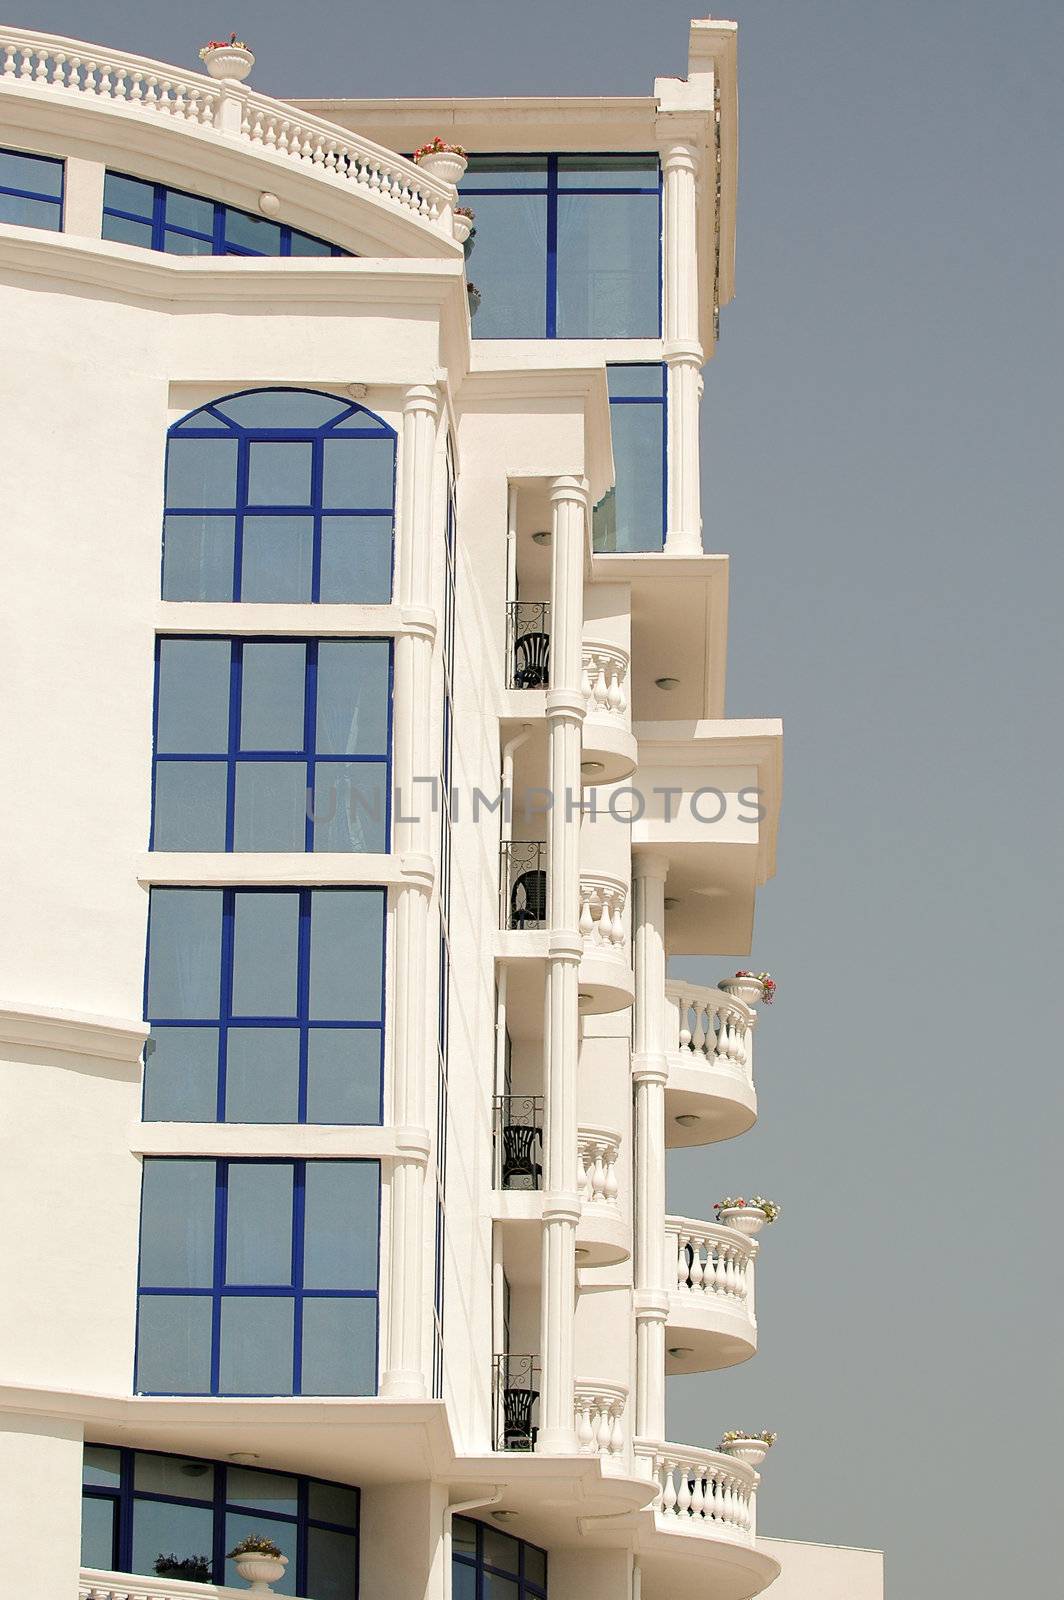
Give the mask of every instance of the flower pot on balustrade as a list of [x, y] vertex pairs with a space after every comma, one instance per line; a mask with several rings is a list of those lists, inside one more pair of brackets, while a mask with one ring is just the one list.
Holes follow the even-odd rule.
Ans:
[[721, 1452], [740, 1460], [756, 1469], [761, 1465], [767, 1454], [769, 1446], [765, 1441], [758, 1439], [745, 1438], [722, 1442]]
[[223, 45], [210, 50], [202, 58], [207, 71], [213, 78], [241, 81], [247, 78], [255, 63], [255, 55], [245, 47], [237, 45]]
[[473, 218], [459, 211], [455, 211], [452, 224], [454, 237], [464, 248], [464, 252], [467, 258], [471, 250], [470, 237], [473, 230]]
[[749, 976], [720, 979], [717, 986], [723, 992], [751, 1007], [758, 1005], [764, 999], [765, 985], [760, 979]]
[[748, 1236], [756, 1235], [767, 1223], [767, 1215], [760, 1207], [727, 1207], [719, 1212], [719, 1220], [721, 1224]]
[[442, 181], [457, 185], [464, 175], [468, 164], [467, 156], [451, 150], [429, 151], [416, 157], [417, 165], [430, 175]]
[[240, 1577], [249, 1583], [250, 1592], [260, 1594], [272, 1594], [271, 1584], [283, 1579], [289, 1558], [282, 1556], [276, 1557], [257, 1552], [247, 1552], [235, 1557], [236, 1570]]

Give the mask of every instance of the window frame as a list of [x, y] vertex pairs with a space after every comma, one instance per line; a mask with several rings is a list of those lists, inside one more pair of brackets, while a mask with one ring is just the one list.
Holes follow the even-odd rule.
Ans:
[[[661, 339], [663, 335], [663, 176], [659, 153], [654, 151], [598, 152], [477, 151], [477, 158], [515, 161], [525, 158], [546, 161], [544, 184], [514, 186], [501, 183], [479, 182], [477, 173], [467, 171], [459, 185], [460, 198], [475, 203], [475, 196], [546, 196], [545, 331], [541, 338], [568, 341], [588, 339]], [[558, 196], [640, 195], [657, 194], [657, 328], [653, 333], [630, 335], [558, 334]], [[657, 162], [657, 184], [644, 186], [602, 184], [590, 186], [559, 180], [559, 161], [601, 160], [606, 156], [632, 161], [651, 160]], [[483, 336], [487, 338], [509, 338], [506, 334]]]
[[[234, 518], [232, 593], [216, 603], [295, 604], [392, 604], [394, 596], [395, 570], [395, 526], [398, 461], [398, 437], [396, 430], [364, 405], [324, 391], [295, 387], [259, 386], [218, 396], [175, 421], [168, 429], [163, 492], [163, 536], [160, 554], [160, 593], [165, 601], [165, 525], [169, 518], [230, 517]], [[313, 519], [311, 592], [309, 600], [243, 601], [243, 544], [246, 519], [285, 515], [304, 515]], [[391, 523], [387, 594], [382, 601], [321, 601], [322, 521], [326, 518], [389, 518]], [[392, 447], [391, 503], [388, 507], [325, 507], [322, 488], [324, 442], [336, 438], [347, 440], [359, 438], [390, 438]], [[200, 439], [214, 441], [233, 437], [237, 443], [237, 467], [232, 506], [169, 507], [169, 447], [174, 440]], [[249, 503], [249, 458], [251, 444], [308, 443], [312, 445], [312, 486], [308, 506]], [[337, 406], [337, 415], [316, 427], [255, 426], [233, 421], [220, 408], [233, 401], [264, 393], [287, 393], [329, 400]], [[360, 427], [346, 426], [357, 413], [367, 419]], [[211, 423], [196, 427], [195, 418], [211, 418]]]
[[[506, 1531], [505, 1537], [513, 1539], [519, 1547], [519, 1571], [515, 1572], [487, 1561], [484, 1554], [484, 1534], [495, 1531], [502, 1534], [502, 1530], [493, 1530], [477, 1519], [463, 1516], [455, 1519], [466, 1523], [476, 1529], [476, 1548], [473, 1557], [452, 1547], [452, 1567], [459, 1564], [475, 1572], [477, 1600], [482, 1600], [485, 1593], [485, 1575], [495, 1575], [508, 1579], [517, 1586], [518, 1600], [547, 1600], [549, 1587], [549, 1551]], [[525, 1576], [526, 1552], [530, 1549], [542, 1556], [545, 1576], [542, 1586]]]
[[[172, 853], [172, 847], [160, 847], [155, 840], [158, 766], [183, 762], [226, 766], [226, 793], [223, 849], [221, 853], [240, 855], [250, 853], [235, 848], [237, 770], [241, 765], [268, 762], [303, 763], [306, 769], [306, 791], [314, 800], [305, 810], [303, 850], [299, 854], [355, 855], [389, 853], [392, 839], [395, 641], [387, 635], [349, 636], [314, 636], [168, 633], [156, 635], [153, 697], [150, 850], [165, 854]], [[384, 754], [317, 753], [317, 670], [320, 645], [336, 643], [375, 643], [387, 645], [387, 722]], [[158, 746], [162, 652], [165, 644], [172, 641], [229, 643], [228, 742], [225, 753], [160, 752]], [[298, 750], [240, 750], [240, 728], [243, 655], [246, 645], [293, 644], [305, 646], [303, 746]], [[317, 798], [316, 769], [320, 765], [364, 765], [384, 768], [383, 838], [381, 851], [315, 851]]]
[[[144, 1015], [150, 1026], [173, 1030], [212, 1027], [219, 1033], [214, 1123], [230, 1127], [255, 1126], [226, 1117], [226, 1105], [229, 1032], [247, 1028], [284, 1028], [299, 1031], [299, 1074], [296, 1124], [303, 1126], [379, 1127], [383, 1125], [388, 963], [388, 890], [380, 885], [317, 886], [249, 885], [202, 889], [221, 898], [221, 923], [218, 1016], [211, 1018], [171, 1018], [149, 1016], [149, 987], [151, 955], [151, 897], [166, 893], [169, 886], [157, 885], [150, 889], [144, 984]], [[379, 901], [381, 920], [381, 954], [379, 1022], [345, 1019], [311, 1019], [309, 1013], [313, 896], [318, 893], [372, 896]], [[257, 1016], [232, 1013], [236, 895], [282, 894], [298, 897], [298, 934], [296, 986], [296, 1014], [292, 1017]], [[377, 1115], [375, 1122], [345, 1123], [311, 1121], [307, 1116], [309, 1060], [309, 1039], [312, 1032], [338, 1029], [375, 1031], [379, 1034]], [[146, 1103], [149, 1070], [146, 1059], [142, 1097], [142, 1117], [149, 1122]], [[269, 1123], [274, 1127], [284, 1127], [284, 1123]]]
[[49, 232], [63, 232], [65, 225], [66, 176], [66, 158], [49, 153], [1, 145], [0, 156], [22, 157], [44, 162], [59, 168], [59, 191], [58, 196], [23, 188], [0, 181], [0, 195], [10, 195], [20, 199], [26, 199], [51, 205], [56, 208], [58, 220], [54, 230], [41, 223], [18, 223], [0, 218], [0, 225], [36, 227]]
[[[114, 177], [145, 185], [152, 189], [152, 208], [149, 216], [103, 202], [102, 215], [152, 226], [151, 245], [138, 245], [133, 248], [147, 248], [159, 253], [182, 254], [167, 249], [165, 238], [167, 232], [202, 241], [209, 238], [205, 231], [166, 221], [166, 199], [171, 194], [183, 199], [195, 200], [213, 207], [212, 229], [210, 234], [211, 250], [202, 254], [214, 257], [238, 256], [265, 259], [292, 258], [292, 235], [296, 234], [328, 247], [328, 254], [319, 257], [296, 255], [295, 259], [351, 259], [354, 253], [291, 224], [277, 222], [274, 218], [259, 216], [241, 207], [155, 180], [107, 167], [105, 171], [105, 196], [107, 177]], [[225, 236], [225, 212], [231, 212], [254, 221], [272, 224], [280, 229], [280, 250], [275, 254], [229, 243]], [[106, 242], [119, 243], [128, 241], [110, 240], [102, 233]]]
[[[642, 368], [660, 373], [660, 394], [609, 396], [612, 435], [612, 414], [614, 406], [659, 406], [661, 411], [661, 542], [647, 550], [593, 550], [596, 555], [626, 555], [650, 553], [663, 548], [668, 528], [669, 463], [668, 458], [668, 391], [669, 369], [665, 361], [619, 361], [606, 363], [607, 387], [611, 370], [619, 368]], [[611, 490], [592, 510], [592, 541], [594, 547], [594, 511], [604, 504]]]
[[[306, 1592], [308, 1580], [310, 1529], [321, 1529], [353, 1537], [355, 1554], [353, 1600], [357, 1600], [360, 1582], [361, 1531], [361, 1488], [311, 1476], [239, 1463], [239, 1471], [294, 1478], [297, 1486], [297, 1511], [293, 1513], [259, 1507], [228, 1498], [226, 1487], [231, 1463], [213, 1458], [190, 1456], [86, 1440], [86, 1445], [115, 1450], [119, 1453], [119, 1484], [115, 1487], [85, 1484], [83, 1460], [82, 1498], [109, 1502], [114, 1508], [111, 1570], [136, 1576], [132, 1564], [136, 1502], [141, 1501], [203, 1508], [209, 1505], [212, 1513], [212, 1567], [215, 1574], [210, 1581], [214, 1586], [225, 1586], [226, 1537], [226, 1516], [232, 1512], [283, 1521], [296, 1526], [297, 1554], [294, 1577], [297, 1596]], [[210, 1501], [134, 1488], [135, 1457], [139, 1455], [182, 1461], [194, 1461], [213, 1468], [214, 1484]], [[310, 1489], [315, 1484], [355, 1494], [356, 1516], [353, 1528], [310, 1515]]]
[[[174, 1156], [144, 1157], [143, 1170], [151, 1162], [211, 1162], [215, 1167], [213, 1231], [212, 1284], [208, 1289], [142, 1284], [144, 1196], [142, 1171], [140, 1222], [138, 1236], [137, 1311], [133, 1393], [150, 1397], [209, 1398], [332, 1398], [315, 1392], [305, 1393], [302, 1386], [303, 1303], [308, 1299], [368, 1299], [374, 1303], [373, 1385], [370, 1398], [380, 1391], [380, 1292], [382, 1196], [383, 1186], [380, 1158], [346, 1157]], [[307, 1166], [322, 1162], [375, 1168], [377, 1176], [376, 1235], [376, 1288], [368, 1289], [307, 1288], [302, 1284], [305, 1248], [305, 1187]], [[291, 1167], [293, 1176], [291, 1285], [228, 1284], [225, 1279], [229, 1171], [235, 1166], [265, 1166]], [[228, 1390], [220, 1388], [221, 1314], [224, 1300], [235, 1298], [275, 1298], [289, 1301], [293, 1307], [292, 1388], [282, 1394]], [[162, 1296], [209, 1299], [211, 1310], [210, 1387], [206, 1390], [148, 1390], [140, 1387], [141, 1333], [141, 1301]]]

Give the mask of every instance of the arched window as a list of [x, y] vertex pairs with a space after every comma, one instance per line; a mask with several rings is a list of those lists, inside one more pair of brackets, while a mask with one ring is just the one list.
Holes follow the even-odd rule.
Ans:
[[170, 430], [167, 452], [162, 591], [165, 600], [387, 603], [391, 597], [396, 437], [393, 430], [367, 409], [328, 394], [294, 389], [260, 389], [219, 399], [185, 417]]

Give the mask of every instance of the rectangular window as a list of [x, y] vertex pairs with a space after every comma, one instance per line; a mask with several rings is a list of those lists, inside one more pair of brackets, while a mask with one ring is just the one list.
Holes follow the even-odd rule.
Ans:
[[152, 850], [382, 852], [389, 848], [392, 672], [391, 641], [380, 639], [297, 640], [196, 637], [161, 637], [157, 644], [154, 789]]
[[0, 222], [41, 228], [61, 232], [65, 167], [62, 160], [9, 149], [0, 149]]
[[218, 1395], [367, 1395], [376, 1393], [380, 1179], [378, 1162], [358, 1160], [269, 1161], [147, 1158], [143, 1174], [136, 1387], [139, 1393]]
[[663, 364], [608, 365], [607, 370], [616, 483], [593, 511], [593, 540], [595, 552], [620, 553], [661, 550], [664, 544], [667, 494], [666, 369]]
[[144, 1118], [153, 1121], [379, 1124], [382, 1117], [386, 896], [384, 889], [242, 889], [156, 888], [151, 891], [145, 1013], [152, 1027], [144, 1067]]
[[299, 256], [345, 257], [352, 253], [296, 229], [219, 202], [108, 170], [105, 176], [102, 238], [155, 250], [186, 255]]
[[661, 188], [659, 159], [655, 155], [472, 156], [460, 192], [476, 213], [475, 256], [469, 264], [482, 298], [473, 331], [478, 338], [657, 338], [661, 327]]
[[269, 1536], [288, 1559], [288, 1567], [276, 1586], [278, 1594], [311, 1594], [323, 1600], [354, 1600], [358, 1589], [359, 1489], [248, 1466], [87, 1443], [84, 1448], [81, 1564], [86, 1567], [189, 1582], [241, 1585], [228, 1551], [250, 1533]]

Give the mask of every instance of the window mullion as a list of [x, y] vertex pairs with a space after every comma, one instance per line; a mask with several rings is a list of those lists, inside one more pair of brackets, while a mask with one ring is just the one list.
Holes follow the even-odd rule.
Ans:
[[547, 169], [547, 239], [546, 308], [546, 337], [553, 340], [557, 335], [557, 237], [558, 215], [558, 155], [548, 156]]

